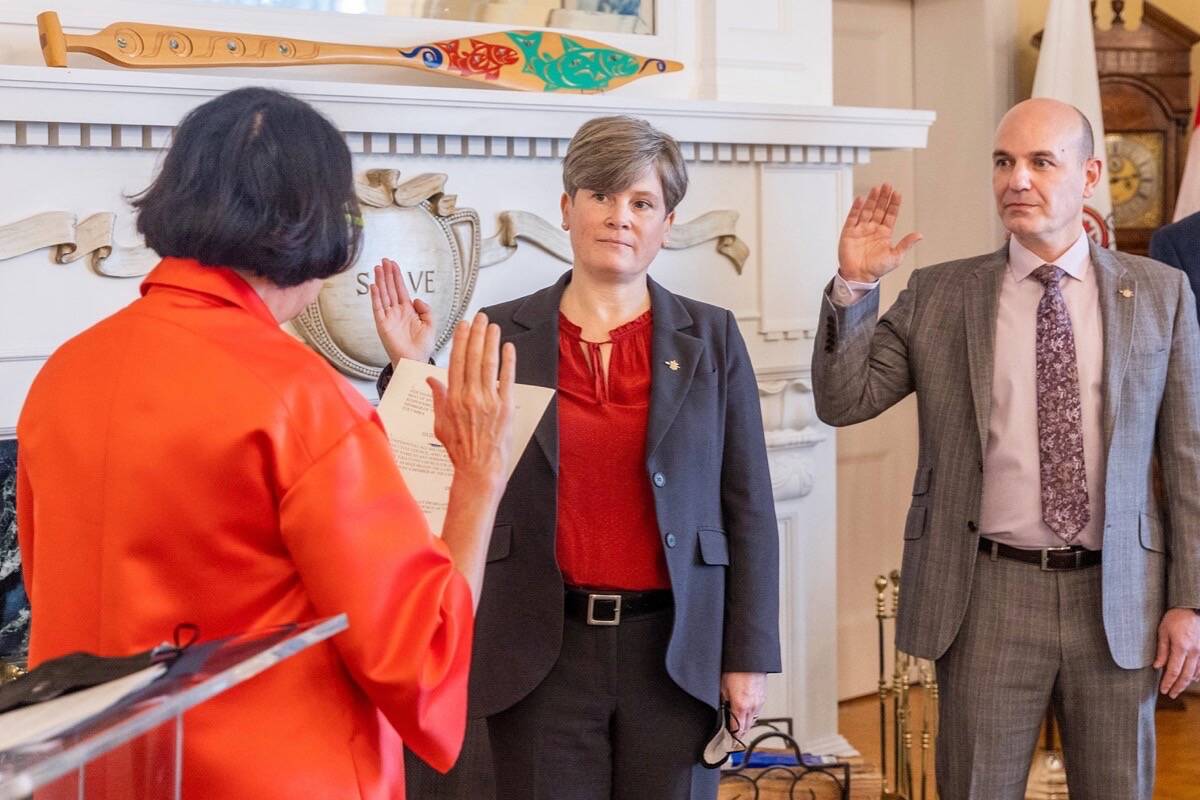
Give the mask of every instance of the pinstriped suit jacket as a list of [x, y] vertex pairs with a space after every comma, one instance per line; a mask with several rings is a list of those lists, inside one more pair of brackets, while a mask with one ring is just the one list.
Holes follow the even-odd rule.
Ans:
[[[994, 253], [918, 269], [894, 304], [878, 322], [878, 289], [850, 307], [838, 308], [825, 295], [813, 364], [814, 395], [819, 418], [839, 427], [875, 417], [913, 391], [917, 393], [920, 443], [911, 507], [905, 523], [898, 647], [919, 657], [939, 658], [955, 638], [967, 606], [977, 549], [983, 463], [990, 412], [995, 328], [1001, 278], [1007, 263], [1007, 245]], [[1103, 427], [1107, 456], [1103, 542], [1103, 618], [1109, 646], [1116, 663], [1125, 668], [1144, 667], [1154, 660], [1157, 625], [1167, 607], [1200, 607], [1200, 338], [1195, 300], [1184, 273], [1151, 260], [1091, 247], [1098, 282], [1103, 332]], [[1163, 496], [1154, 492], [1152, 474], [1156, 460], [1161, 468]]]

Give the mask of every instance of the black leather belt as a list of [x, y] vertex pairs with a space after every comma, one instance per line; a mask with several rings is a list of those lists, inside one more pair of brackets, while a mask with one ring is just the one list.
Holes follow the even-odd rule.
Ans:
[[636, 592], [628, 591], [588, 591], [567, 586], [565, 593], [565, 612], [568, 617], [584, 622], [590, 625], [609, 626], [619, 625], [623, 619], [669, 608], [673, 603], [671, 590], [656, 590]]
[[1012, 547], [993, 540], [981, 538], [979, 542], [979, 550], [990, 555], [1037, 565], [1046, 571], [1055, 571], [1070, 570], [1095, 566], [1101, 564], [1102, 555], [1100, 550], [1090, 550], [1078, 545], [1038, 549], [1024, 549]]

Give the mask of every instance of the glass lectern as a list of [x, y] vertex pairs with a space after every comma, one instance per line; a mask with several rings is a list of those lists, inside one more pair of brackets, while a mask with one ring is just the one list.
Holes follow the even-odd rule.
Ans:
[[122, 703], [87, 720], [62, 735], [40, 742], [0, 752], [0, 800], [20, 800], [37, 792], [37, 797], [87, 798], [89, 780], [100, 786], [106, 770], [119, 768], [122, 774], [136, 776], [138, 797], [147, 800], [179, 798], [183, 772], [188, 766], [183, 760], [184, 712], [276, 665], [299, 652], [348, 628], [345, 614], [320, 620], [232, 637], [221, 642], [194, 673], [175, 676], [169, 672], [141, 692], [133, 703]]

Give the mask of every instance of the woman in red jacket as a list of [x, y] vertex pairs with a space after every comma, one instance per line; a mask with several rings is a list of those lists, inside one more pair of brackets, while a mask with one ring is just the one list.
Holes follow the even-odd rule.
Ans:
[[[437, 431], [456, 467], [443, 537], [434, 537], [396, 469], [381, 425], [371, 406], [315, 354], [279, 328], [315, 299], [323, 280], [353, 263], [361, 236], [349, 154], [338, 130], [305, 103], [268, 89], [242, 89], [193, 110], [178, 128], [159, 177], [136, 201], [139, 231], [164, 259], [142, 284], [142, 298], [66, 343], [49, 359], [31, 389], [19, 423], [18, 520], [26, 586], [32, 604], [31, 664], [80, 649], [115, 656], [154, 647], [181, 622], [195, 623], [205, 639], [346, 612], [350, 630], [205, 703], [185, 717], [184, 796], [195, 798], [403, 798], [401, 741], [443, 771], [456, 760], [463, 732], [473, 617], [496, 506], [503, 491], [515, 359], [509, 345], [501, 359], [498, 330], [482, 316], [455, 331], [449, 387], [434, 386]], [[107, 774], [109, 796], [135, 796], [131, 775]]]
[[[489, 316], [520, 352], [520, 381], [555, 388], [557, 397], [518, 463], [498, 511], [474, 638], [470, 714], [486, 718], [498, 800], [716, 800], [719, 774], [701, 766], [701, 755], [714, 730], [721, 699], [728, 701], [733, 727], [744, 734], [764, 705], [766, 674], [781, 670], [778, 628], [778, 534], [755, 374], [733, 312], [669, 292], [648, 274], [670, 231], [688, 182], [682, 153], [674, 139], [640, 119], [618, 116], [589, 119], [572, 138], [563, 162], [562, 226], [569, 234], [574, 264], [555, 284], [527, 296], [488, 307]], [[425, 356], [403, 324], [414, 312], [393, 264], [378, 272], [375, 309], [378, 332], [391, 359]]]

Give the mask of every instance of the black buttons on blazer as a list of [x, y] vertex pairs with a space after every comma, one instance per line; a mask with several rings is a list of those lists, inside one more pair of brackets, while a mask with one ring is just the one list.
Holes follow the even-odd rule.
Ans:
[[978, 532], [978, 526], [976, 522], [970, 519], [967, 523], [967, 527], [969, 531], [973, 533]]
[[666, 485], [666, 479], [665, 475], [661, 472], [655, 472], [652, 477], [652, 480], [655, 486], [661, 488]]
[[677, 541], [675, 535], [672, 533], [667, 533], [665, 537], [665, 543], [668, 548], [675, 548]]

